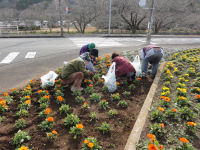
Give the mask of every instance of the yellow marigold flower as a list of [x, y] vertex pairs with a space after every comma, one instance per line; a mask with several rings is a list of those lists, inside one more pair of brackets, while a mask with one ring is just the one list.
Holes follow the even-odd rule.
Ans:
[[32, 102], [30, 100], [26, 100], [25, 102], [26, 104], [30, 104]]
[[196, 123], [192, 122], [187, 122], [187, 124], [192, 126], [196, 126]]
[[179, 138], [180, 142], [184, 143], [188, 143], [189, 141], [185, 138], [180, 138], [180, 140]]
[[164, 111], [164, 108], [160, 107], [158, 107], [158, 110], [163, 111]]
[[88, 142], [88, 147], [92, 148], [94, 145], [91, 141], [89, 144]]
[[53, 130], [52, 133], [54, 134], [58, 134], [56, 130]]
[[19, 150], [27, 150], [29, 149], [25, 146], [21, 146]]
[[81, 124], [76, 124], [76, 126], [78, 129], [82, 129], [83, 127], [83, 125]]
[[52, 122], [54, 121], [53, 117], [49, 117], [48, 116], [47, 121]]
[[115, 94], [119, 96], [121, 94], [117, 93]]
[[88, 140], [84, 140], [84, 144], [88, 144], [90, 142]]

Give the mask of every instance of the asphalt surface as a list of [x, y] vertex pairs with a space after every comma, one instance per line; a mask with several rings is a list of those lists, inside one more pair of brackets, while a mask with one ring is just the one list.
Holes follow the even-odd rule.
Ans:
[[[138, 50], [140, 50], [145, 44], [145, 37], [72, 37], [70, 38], [1, 38], [0, 42], [0, 93], [7, 91], [12, 88], [21, 88], [27, 84], [29, 80], [33, 79], [37, 79], [51, 70], [55, 70], [59, 67], [63, 67], [63, 61], [69, 61], [72, 59], [77, 57], [81, 46], [90, 42], [95, 42], [99, 51], [99, 55], [103, 56], [107, 53], [117, 52], [124, 51], [133, 51], [133, 53], [138, 54]], [[179, 49], [194, 48], [200, 48], [200, 38], [195, 36], [196, 37], [187, 36], [189, 37], [172, 36], [174, 37], [161, 37], [157, 36], [152, 38], [152, 44], [158, 44], [162, 46], [168, 54]], [[8, 63], [1, 63], [1, 62], [8, 54], [13, 52], [18, 52], [19, 54], [12, 62]], [[32, 51], [36, 52], [36, 56], [31, 59], [25, 59], [26, 53]]]

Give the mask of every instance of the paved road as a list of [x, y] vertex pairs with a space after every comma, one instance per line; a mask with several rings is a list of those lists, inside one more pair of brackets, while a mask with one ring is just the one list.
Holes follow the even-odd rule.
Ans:
[[[92, 42], [96, 43], [97, 47], [100, 51], [101, 56], [107, 53], [111, 53], [115, 51], [119, 51], [134, 50], [141, 48], [145, 43], [146, 38], [138, 38], [134, 37], [124, 38], [113, 38], [91, 37], [75, 37], [71, 38], [22, 38], [0, 39], [0, 92], [6, 91], [11, 88], [17, 87], [21, 87], [31, 79], [38, 78], [42, 75], [46, 73], [50, 70], [55, 70], [59, 67], [63, 67], [63, 61], [68, 61], [74, 58], [76, 58], [80, 48], [84, 44]], [[157, 37], [152, 39], [152, 44], [159, 44], [166, 48], [173, 47], [179, 48], [182, 47], [190, 47], [188, 48], [196, 47], [194, 48], [200, 47], [200, 38], [182, 38], [178, 37], [170, 38], [161, 38]]]

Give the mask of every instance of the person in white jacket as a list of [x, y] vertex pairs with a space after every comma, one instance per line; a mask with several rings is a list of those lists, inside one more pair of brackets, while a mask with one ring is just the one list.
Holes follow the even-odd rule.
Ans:
[[143, 76], [146, 76], [148, 68], [148, 65], [149, 63], [152, 64], [152, 76], [150, 77], [155, 78], [155, 74], [156, 75], [160, 60], [161, 60], [164, 55], [163, 48], [159, 47], [161, 46], [155, 45], [148, 45], [146, 46], [142, 49], [141, 50], [141, 58], [143, 59], [142, 64], [142, 72]]

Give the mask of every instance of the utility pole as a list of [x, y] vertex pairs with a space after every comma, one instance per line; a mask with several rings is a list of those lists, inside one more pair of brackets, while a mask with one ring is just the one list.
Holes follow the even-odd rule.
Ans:
[[153, 23], [153, 19], [154, 11], [155, 0], [152, 0], [151, 6], [150, 9], [150, 14], [148, 23], [147, 36], [146, 44], [149, 45], [151, 41], [151, 35], [152, 31], [151, 27]]
[[61, 36], [63, 36], [63, 24], [61, 12], [61, 0], [59, 0], [59, 12], [60, 24]]
[[112, 4], [112, 0], [110, 0], [109, 13], [109, 26], [108, 33], [110, 36], [110, 32], [111, 20], [111, 10], [112, 6], [111, 8]]

